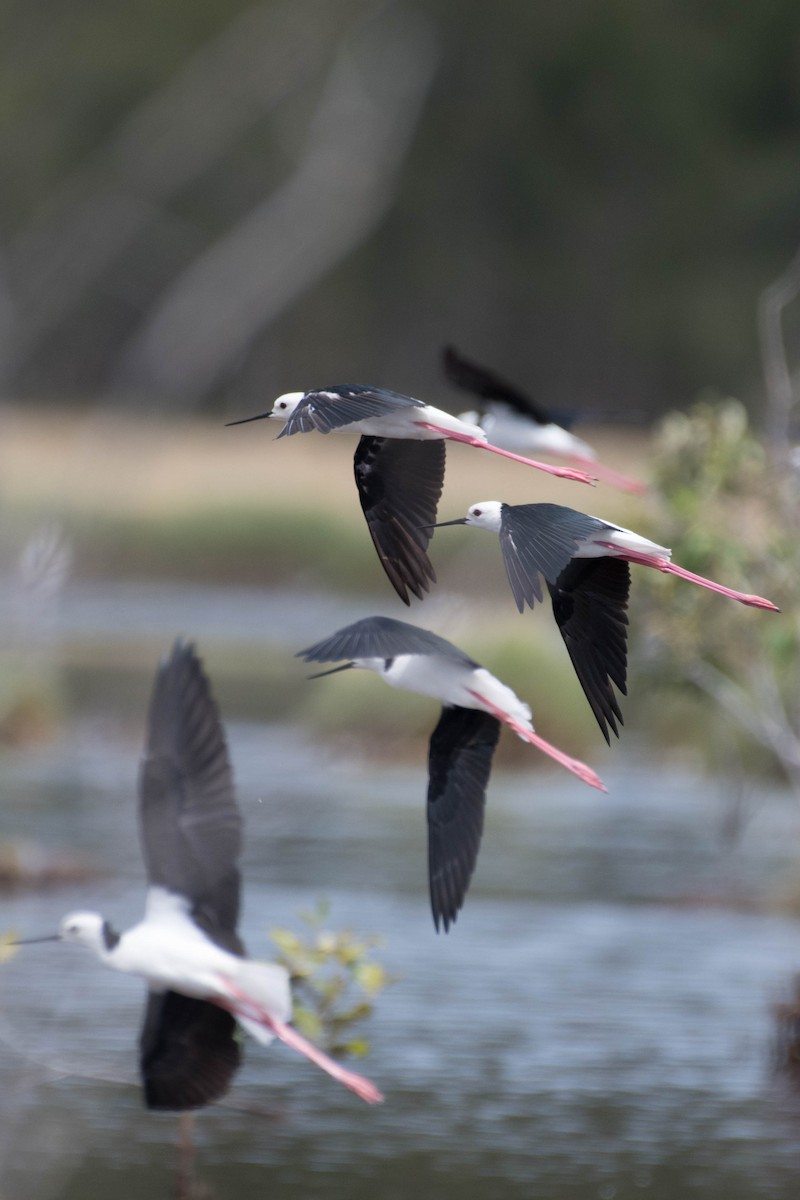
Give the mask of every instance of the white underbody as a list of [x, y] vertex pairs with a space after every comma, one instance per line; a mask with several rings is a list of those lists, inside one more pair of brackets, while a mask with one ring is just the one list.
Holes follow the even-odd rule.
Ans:
[[355, 430], [368, 435], [401, 438], [408, 440], [440, 440], [444, 435], [434, 430], [424, 428], [422, 423], [430, 423], [449, 432], [461, 434], [484, 442], [488, 441], [486, 432], [479, 425], [466, 422], [455, 416], [428, 405], [419, 408], [411, 407], [392, 411], [380, 417], [369, 418], [343, 427], [342, 431]]
[[434, 698], [443, 704], [492, 712], [492, 708], [480, 702], [482, 696], [495, 708], [532, 730], [531, 710], [514, 692], [482, 667], [471, 669], [464, 664], [436, 655], [413, 654], [396, 656], [387, 671], [384, 659], [356, 659], [355, 664], [376, 671], [391, 686]]
[[[333, 432], [358, 433], [363, 435], [411, 440], [439, 440], [444, 434], [422, 427], [422, 423], [431, 423], [446, 431], [460, 434], [486, 442], [486, 433], [476, 424], [466, 422], [453, 415], [428, 405], [410, 406], [390, 410], [379, 416], [372, 416], [337, 427]], [[292, 415], [306, 393], [286, 393], [277, 399], [271, 412], [273, 418], [285, 421]]]
[[[190, 917], [186, 899], [153, 886], [148, 892], [145, 916], [141, 922], [122, 934], [116, 945], [109, 950], [102, 943], [94, 944], [88, 939], [79, 939], [94, 949], [103, 962], [117, 970], [144, 977], [151, 991], [173, 990], [187, 996], [203, 999], [237, 999], [231, 983], [274, 1017], [285, 1022], [291, 1017], [291, 1000], [287, 972], [282, 966], [252, 961], [228, 952], [211, 941]], [[257, 1032], [247, 1020], [242, 1023], [262, 1041], [271, 1041], [271, 1035]]]
[[594, 460], [597, 454], [589, 444], [555, 423], [540, 424], [532, 419], [521, 416], [503, 405], [481, 416], [475, 412], [467, 412], [459, 414], [460, 419], [466, 422], [479, 422], [481, 428], [495, 446], [517, 453], [540, 453], [569, 458], [575, 457], [584, 460]]
[[671, 558], [671, 549], [663, 547], [636, 533], [625, 528], [603, 523], [606, 526], [592, 537], [581, 542], [573, 556], [577, 558], [613, 557], [624, 557], [629, 552], [667, 559]]
[[108, 964], [121, 971], [143, 976], [152, 990], [175, 990], [187, 995], [205, 999], [221, 993], [220, 978], [236, 979], [243, 960], [219, 947], [206, 936], [190, 918], [185, 901], [159, 888], [149, 890], [146, 913], [143, 920], [121, 935], [120, 940], [106, 958]]
[[[671, 551], [632, 531], [594, 517], [603, 526], [596, 533], [580, 542], [572, 557], [582, 558], [609, 557], [623, 557], [629, 552], [662, 558], [671, 559]], [[499, 534], [503, 529], [504, 510], [510, 512], [500, 500], [485, 500], [472, 505], [467, 513], [466, 523]]]

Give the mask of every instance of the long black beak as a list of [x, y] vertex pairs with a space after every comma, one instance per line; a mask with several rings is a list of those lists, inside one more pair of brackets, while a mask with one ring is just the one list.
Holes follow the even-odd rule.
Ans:
[[463, 525], [467, 523], [467, 517], [463, 517], [452, 520], [420, 526], [419, 529], [432, 529], [455, 525]]
[[30, 944], [34, 944], [53, 941], [60, 941], [61, 939], [60, 934], [54, 934], [32, 938], [16, 940], [7, 944], [16, 946]]
[[347, 670], [355, 667], [355, 662], [349, 662], [342, 665], [320, 672], [308, 676], [307, 679], [315, 679], [323, 677]]
[[225, 427], [237, 425], [271, 417], [274, 411], [270, 410], [270, 411], [259, 414], [253, 416], [232, 421], [225, 423]]

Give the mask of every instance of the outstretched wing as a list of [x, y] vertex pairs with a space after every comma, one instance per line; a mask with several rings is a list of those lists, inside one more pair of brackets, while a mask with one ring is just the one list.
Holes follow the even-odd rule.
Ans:
[[500, 735], [500, 722], [488, 713], [459, 707], [445, 707], [430, 740], [429, 751], [429, 781], [427, 803], [430, 896], [434, 923], [437, 931], [441, 922], [445, 932], [455, 920], [464, 900], [476, 862], [482, 836], [486, 790], [494, 753]]
[[235, 931], [239, 899], [239, 877], [236, 865], [241, 845], [241, 819], [236, 803], [224, 733], [206, 675], [192, 645], [178, 640], [169, 658], [160, 665], [151, 699], [145, 752], [140, 771], [140, 831], [149, 884], [187, 898], [194, 918], [216, 941], [234, 950], [238, 947]]
[[316, 430], [324, 434], [370, 417], [379, 417], [391, 411], [404, 408], [424, 406], [424, 402], [386, 389], [356, 384], [352, 385], [340, 385], [306, 392], [295, 408], [278, 437]]
[[626, 696], [628, 604], [630, 581], [629, 565], [625, 560], [610, 558], [574, 559], [553, 584], [548, 584], [555, 617], [579, 680], [606, 741], [610, 743], [609, 728], [618, 736], [617, 720], [622, 726], [623, 718], [612, 683]]
[[499, 537], [505, 568], [518, 609], [522, 612], [526, 603], [533, 609], [535, 600], [540, 602], [544, 599], [539, 575], [550, 583], [554, 582], [572, 559], [581, 541], [607, 527], [603, 521], [564, 506], [545, 503], [522, 505], [503, 505], [501, 512], [501, 527]]
[[464, 357], [453, 346], [446, 346], [443, 352], [443, 363], [446, 376], [455, 385], [477, 396], [484, 401], [506, 405], [515, 412], [538, 424], [563, 424], [563, 417], [549, 410], [534, 400], [531, 396], [492, 371]]
[[434, 525], [444, 480], [446, 445], [445, 440], [417, 441], [362, 436], [354, 458], [355, 477], [361, 504], [375, 548], [390, 582], [404, 603], [410, 604], [408, 590], [421, 600], [436, 576], [426, 552], [433, 531], [422, 527]]
[[143, 1084], [145, 1104], [148, 1109], [179, 1111], [197, 1108], [213, 1103], [225, 1094], [241, 1061], [240, 1041], [236, 1036], [237, 1021], [230, 1013], [207, 1001], [167, 991], [162, 993], [149, 992], [140, 1039], [140, 1072]]
[[345, 627], [328, 637], [295, 655], [309, 662], [332, 662], [362, 658], [389, 658], [409, 654], [436, 655], [460, 663], [473, 669], [479, 665], [462, 651], [446, 640], [428, 631], [405, 622], [382, 616], [370, 616]]

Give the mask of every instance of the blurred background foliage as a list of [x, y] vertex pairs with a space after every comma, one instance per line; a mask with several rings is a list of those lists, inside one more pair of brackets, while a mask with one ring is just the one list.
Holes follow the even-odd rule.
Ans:
[[675, 562], [746, 592], [768, 595], [783, 609], [777, 617], [746, 619], [739, 605], [711, 601], [708, 593], [675, 579], [644, 571], [638, 594], [638, 620], [632, 624], [632, 651], [643, 678], [637, 680], [650, 717], [664, 733], [676, 694], [681, 695], [681, 719], [672, 731], [673, 740], [701, 748], [709, 766], [736, 774], [744, 767], [779, 771], [800, 795], [800, 691], [797, 674], [800, 625], [796, 580], [800, 577], [800, 544], [796, 534], [800, 481], [795, 464], [781, 452], [772, 454], [751, 428], [740, 401], [720, 397], [704, 399], [685, 413], [673, 413], [662, 422], [655, 435], [652, 456], [653, 481], [650, 532], [672, 548]]
[[538, 3], [510, 0], [492, 15], [473, 2], [386, 0], [221, 0], [69, 4], [7, 0], [0, 18], [0, 386], [7, 395], [48, 400], [122, 396], [126, 404], [242, 405], [263, 394], [345, 380], [377, 382], [431, 398], [440, 390], [438, 347], [449, 338], [537, 389], [553, 404], [641, 423], [712, 384], [758, 406], [760, 371], [753, 313], [756, 297], [796, 250], [800, 137], [800, 10], [794, 0], [767, 0], [755, 6], [681, 0]]

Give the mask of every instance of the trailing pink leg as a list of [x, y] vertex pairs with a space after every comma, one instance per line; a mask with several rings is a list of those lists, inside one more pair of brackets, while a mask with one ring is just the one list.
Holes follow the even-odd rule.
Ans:
[[600, 462], [575, 455], [569, 455], [574, 461], [585, 467], [595, 475], [598, 480], [608, 483], [630, 493], [637, 494], [644, 493], [647, 489], [646, 485], [641, 482], [625, 476]]
[[375, 1104], [383, 1101], [383, 1095], [368, 1079], [343, 1067], [296, 1031], [293, 1027], [274, 1017], [264, 1008], [245, 994], [231, 980], [225, 979], [225, 985], [236, 999], [227, 1002], [221, 999], [214, 1002], [230, 1010], [235, 1016], [239, 1015], [259, 1023], [290, 1047], [306, 1057], [369, 1104]]
[[509, 727], [522, 739], [538, 748], [587, 784], [603, 792], [608, 791], [599, 776], [586, 764], [579, 760], [573, 758], [553, 745], [520, 722], [511, 717], [478, 693], [470, 689], [470, 694], [476, 698], [490, 713]]
[[632, 563], [652, 567], [664, 573], [668, 573], [750, 606], [777, 612], [781, 611], [774, 603], [760, 596], [743, 593], [724, 586], [681, 567], [664, 558], [626, 551], [619, 556]]
[[557, 467], [524, 457], [500, 448], [480, 439], [463, 433], [451, 431], [429, 422], [419, 421], [418, 425], [441, 434], [445, 438], [495, 453], [526, 465], [532, 466], [555, 476], [593, 485], [595, 481], [593, 477], [585, 472], [570, 468]]

